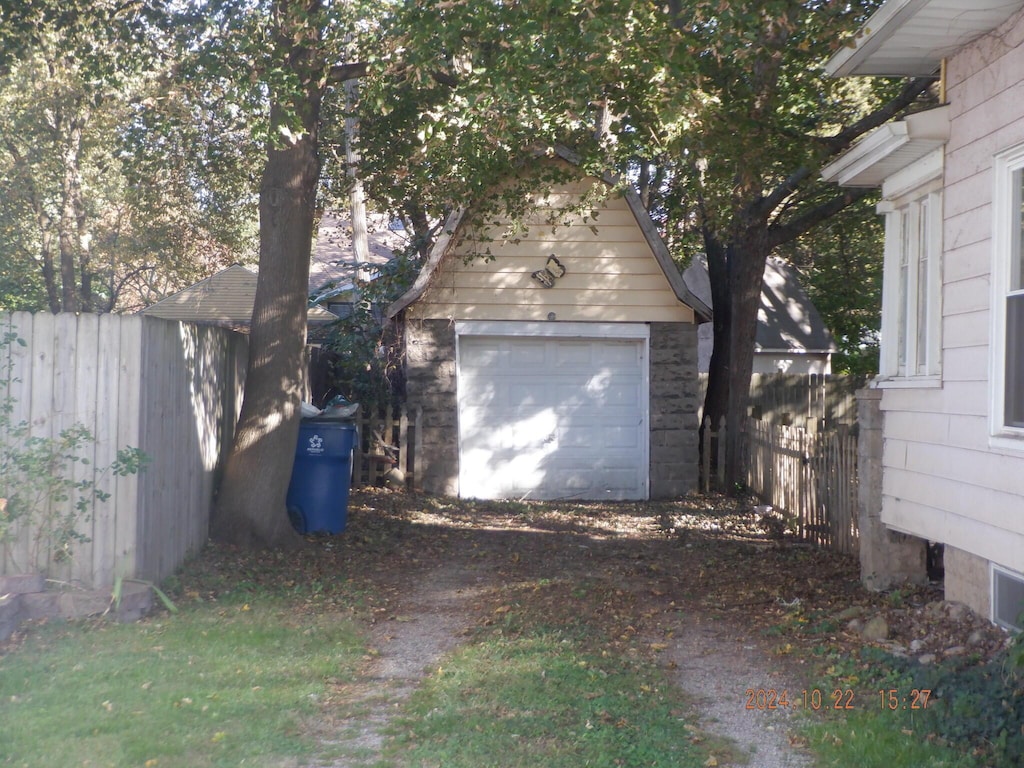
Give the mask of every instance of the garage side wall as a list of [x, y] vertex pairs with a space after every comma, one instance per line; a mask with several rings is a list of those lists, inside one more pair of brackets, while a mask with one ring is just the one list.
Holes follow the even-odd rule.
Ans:
[[421, 320], [407, 319], [405, 330], [406, 356], [406, 387], [409, 418], [419, 425], [416, 439], [415, 474], [417, 487], [431, 494], [458, 496], [458, 443], [456, 377], [456, 340], [454, 323], [447, 320]]
[[650, 495], [653, 500], [678, 497], [696, 489], [698, 480], [698, 415], [697, 325], [685, 323], [651, 323], [650, 343]]

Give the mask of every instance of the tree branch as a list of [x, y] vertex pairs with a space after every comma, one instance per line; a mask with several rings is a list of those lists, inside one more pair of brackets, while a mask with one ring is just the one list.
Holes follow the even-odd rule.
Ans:
[[[859, 137], [897, 116], [915, 101], [930, 85], [935, 78], [929, 77], [920, 77], [909, 81], [904, 85], [899, 94], [883, 106], [823, 141], [824, 145], [827, 149], [827, 157], [832, 157], [846, 150]], [[800, 167], [767, 195], [753, 202], [748, 211], [754, 219], [766, 219], [783, 201], [797, 190], [800, 185], [810, 177], [813, 171], [808, 167]]]
[[890, 120], [899, 114], [912, 104], [934, 81], [935, 77], [918, 77], [907, 82], [903, 87], [898, 95], [885, 105], [830, 137], [825, 140], [825, 145], [828, 149], [828, 157], [836, 155], [844, 151], [860, 136]]
[[816, 225], [863, 198], [876, 191], [870, 188], [847, 188], [831, 199], [815, 207], [785, 224], [769, 227], [767, 239], [769, 249], [773, 249], [785, 243], [792, 241]]
[[351, 80], [357, 79], [363, 77], [367, 74], [368, 67], [366, 62], [355, 62], [357, 63], [335, 65], [331, 67], [328, 78], [328, 83], [336, 85]]

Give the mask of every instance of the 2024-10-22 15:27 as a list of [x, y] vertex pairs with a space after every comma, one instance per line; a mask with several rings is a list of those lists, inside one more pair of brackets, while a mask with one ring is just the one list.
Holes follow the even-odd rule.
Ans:
[[[786, 689], [747, 688], [745, 692], [746, 701], [745, 710], [774, 710], [796, 708], [815, 710], [829, 709], [840, 710], [854, 710], [862, 707], [861, 701], [866, 697], [858, 696], [851, 688], [835, 688], [830, 691], [816, 688], [804, 689], [792, 694]], [[869, 697], [880, 711], [921, 710], [928, 708], [932, 691], [928, 689], [911, 689], [905, 692], [895, 688], [878, 690], [874, 696]]]

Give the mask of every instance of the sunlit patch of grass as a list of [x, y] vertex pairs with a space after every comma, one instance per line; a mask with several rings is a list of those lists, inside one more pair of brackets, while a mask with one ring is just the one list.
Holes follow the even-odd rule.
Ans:
[[248, 603], [225, 605], [208, 603], [183, 606], [179, 613], [131, 625], [103, 624], [54, 625], [36, 630], [20, 649], [0, 658], [0, 763], [21, 766], [67, 765], [187, 767], [288, 764], [296, 756], [314, 753], [316, 745], [301, 733], [301, 720], [315, 715], [327, 681], [351, 676], [365, 648], [351, 623], [329, 614], [296, 616], [284, 601], [255, 599]]
[[645, 663], [593, 650], [594, 640], [579, 627], [570, 629], [520, 624], [515, 632], [496, 631], [459, 650], [431, 675], [406, 705], [403, 716], [393, 724], [385, 760], [378, 765], [443, 765], [447, 767], [562, 768], [581, 766], [698, 766], [721, 763], [730, 752], [728, 745], [711, 743], [695, 728], [686, 703], [656, 668]]
[[863, 710], [849, 713], [842, 719], [817, 720], [803, 731], [810, 749], [818, 756], [818, 765], [823, 768], [856, 766], [860, 768], [979, 768], [988, 763], [979, 763], [975, 759], [952, 748], [929, 742], [916, 726], [914, 718], [908, 713], [900, 712]]

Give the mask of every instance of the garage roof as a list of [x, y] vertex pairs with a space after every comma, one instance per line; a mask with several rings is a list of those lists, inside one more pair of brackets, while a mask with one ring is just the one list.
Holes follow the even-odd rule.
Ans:
[[[650, 217], [636, 193], [627, 186], [621, 193], [647, 244], [677, 299], [705, 319], [711, 319], [711, 307], [689, 289]], [[427, 260], [410, 290], [391, 304], [388, 310], [388, 317], [394, 317], [423, 296], [444, 259], [453, 247], [455, 233], [464, 221], [466, 209], [459, 209], [450, 215], [443, 228], [442, 233], [433, 246]], [[564, 160], [576, 166], [577, 159], [570, 150], [559, 148], [555, 152]], [[609, 176], [603, 179], [610, 189], [616, 186], [616, 180]]]

